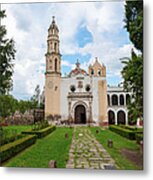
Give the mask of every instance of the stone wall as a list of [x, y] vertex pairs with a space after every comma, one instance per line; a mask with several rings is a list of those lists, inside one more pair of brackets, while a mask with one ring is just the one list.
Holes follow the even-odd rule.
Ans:
[[13, 116], [9, 116], [4, 119], [4, 124], [9, 125], [30, 125], [34, 123], [34, 118], [32, 110], [31, 112], [27, 112], [23, 114], [22, 114], [18, 112], [16, 112]]

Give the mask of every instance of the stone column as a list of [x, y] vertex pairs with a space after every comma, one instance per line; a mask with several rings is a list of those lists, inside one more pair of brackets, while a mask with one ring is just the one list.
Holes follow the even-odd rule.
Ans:
[[117, 125], [117, 112], [115, 110], [114, 114], [115, 112], [115, 125]]
[[110, 106], [112, 106], [112, 94], [110, 94]]
[[68, 106], [69, 116], [68, 122], [69, 121], [71, 124], [72, 122], [71, 109], [71, 100], [69, 100], [68, 102]]
[[126, 106], [126, 94], [124, 92], [124, 106]]
[[120, 103], [120, 94], [117, 94], [118, 100], [118, 106], [122, 105]]
[[93, 122], [92, 117], [92, 105], [91, 107], [92, 102], [90, 100], [89, 102], [89, 119], [88, 123], [92, 123]]
[[125, 121], [125, 125], [128, 125], [128, 112], [125, 112], [125, 116], [126, 120]]

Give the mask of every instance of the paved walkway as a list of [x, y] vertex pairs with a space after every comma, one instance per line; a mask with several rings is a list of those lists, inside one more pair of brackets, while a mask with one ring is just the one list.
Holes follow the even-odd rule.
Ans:
[[114, 161], [103, 147], [96, 139], [89, 129], [86, 127], [74, 127], [74, 132], [72, 140], [72, 142], [69, 153], [69, 159], [67, 163], [66, 168], [70, 168], [89, 169], [115, 169], [115, 163]]

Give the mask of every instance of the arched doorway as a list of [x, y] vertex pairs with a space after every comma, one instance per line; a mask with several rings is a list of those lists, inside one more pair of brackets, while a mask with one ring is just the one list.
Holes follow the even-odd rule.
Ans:
[[86, 110], [84, 106], [82, 105], [78, 105], [77, 107], [76, 105], [75, 112], [75, 123], [78, 124], [85, 124], [86, 122]]
[[125, 125], [126, 118], [125, 117], [125, 112], [121, 110], [117, 113], [117, 124], [124, 124]]
[[111, 110], [109, 110], [108, 114], [109, 124], [115, 124], [115, 115], [113, 111]]

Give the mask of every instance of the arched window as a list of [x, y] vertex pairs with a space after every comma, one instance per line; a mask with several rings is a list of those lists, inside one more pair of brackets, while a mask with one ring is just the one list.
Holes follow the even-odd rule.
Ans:
[[57, 42], [56, 44], [55, 42], [54, 47], [55, 53], [57, 49]]
[[129, 105], [131, 101], [130, 96], [129, 94], [126, 94], [126, 105]]
[[98, 76], [101, 76], [101, 70], [98, 70]]
[[109, 107], [110, 105], [110, 97], [111, 96], [107, 95], [107, 101]]
[[115, 113], [111, 110], [109, 110], [108, 115], [109, 124], [115, 124]]
[[55, 71], [57, 71], [57, 59], [55, 59]]
[[117, 113], [117, 124], [121, 124], [125, 125], [126, 120], [125, 116], [125, 112], [121, 110]]
[[120, 105], [124, 105], [124, 96], [122, 95], [120, 95]]
[[91, 69], [91, 75], [94, 75], [94, 71], [95, 70]]
[[113, 95], [112, 98], [112, 105], [118, 105], [118, 96], [117, 95]]

